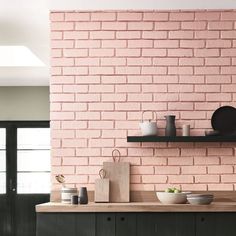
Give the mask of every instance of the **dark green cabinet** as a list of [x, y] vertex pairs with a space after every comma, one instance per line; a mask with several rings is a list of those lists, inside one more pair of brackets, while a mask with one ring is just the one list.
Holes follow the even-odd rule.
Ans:
[[169, 212], [167, 213], [37, 213], [37, 236], [235, 236], [236, 217], [236, 213], [173, 213]]
[[139, 214], [137, 218], [137, 229], [138, 227], [137, 233], [138, 231], [137, 236], [169, 236], [173, 235], [178, 236], [188, 236], [195, 235], [195, 229], [194, 214], [190, 213], [142, 213], [144, 214]]
[[196, 236], [235, 236], [236, 234], [236, 213], [196, 213]]
[[87, 213], [38, 213], [37, 216], [37, 236], [95, 236], [95, 214]]

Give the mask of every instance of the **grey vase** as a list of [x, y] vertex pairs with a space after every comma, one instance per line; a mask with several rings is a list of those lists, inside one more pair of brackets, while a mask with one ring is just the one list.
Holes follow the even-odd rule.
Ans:
[[88, 204], [88, 199], [87, 188], [85, 187], [81, 187], [79, 193], [80, 204]]
[[175, 120], [175, 116], [173, 115], [167, 115], [166, 117], [165, 115], [166, 121], [165, 136], [176, 136], [176, 131]]

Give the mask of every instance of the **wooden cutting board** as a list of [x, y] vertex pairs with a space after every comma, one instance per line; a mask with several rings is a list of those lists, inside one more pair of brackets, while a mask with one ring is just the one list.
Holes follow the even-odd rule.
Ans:
[[[119, 157], [117, 158], [113, 156], [113, 162], [104, 162], [103, 165], [103, 169], [104, 169], [106, 173], [106, 177], [110, 180], [110, 201], [108, 202], [115, 202], [113, 203], [120, 202], [130, 202], [130, 163], [126, 162], [120, 162], [120, 154], [119, 152]], [[115, 149], [113, 152], [114, 155], [114, 151], [118, 151]]]

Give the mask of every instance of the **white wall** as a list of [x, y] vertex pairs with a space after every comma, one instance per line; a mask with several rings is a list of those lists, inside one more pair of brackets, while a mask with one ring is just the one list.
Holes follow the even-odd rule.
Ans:
[[49, 120], [49, 87], [32, 87], [0, 87], [0, 120]]

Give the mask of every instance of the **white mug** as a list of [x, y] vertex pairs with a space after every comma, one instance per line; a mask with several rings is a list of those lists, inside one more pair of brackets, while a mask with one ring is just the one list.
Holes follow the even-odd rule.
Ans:
[[183, 125], [182, 128], [182, 136], [190, 136], [190, 125], [189, 124], [187, 125]]

